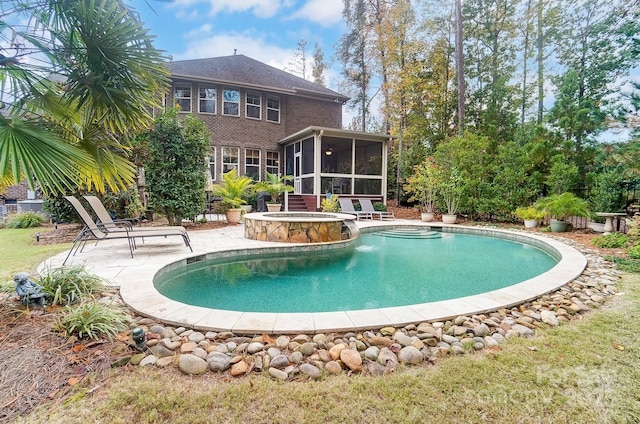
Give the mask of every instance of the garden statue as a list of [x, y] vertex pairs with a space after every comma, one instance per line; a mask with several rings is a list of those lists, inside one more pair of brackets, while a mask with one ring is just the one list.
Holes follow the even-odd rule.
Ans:
[[16, 286], [15, 290], [18, 295], [21, 302], [26, 305], [33, 304], [37, 304], [43, 306], [45, 305], [46, 297], [46, 293], [44, 293], [41, 286], [29, 278], [29, 274], [25, 272], [21, 272], [14, 276], [14, 281], [16, 282]]

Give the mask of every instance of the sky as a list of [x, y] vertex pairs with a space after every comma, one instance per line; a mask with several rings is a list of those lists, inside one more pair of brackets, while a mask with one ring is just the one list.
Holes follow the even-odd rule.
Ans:
[[[154, 45], [175, 60], [183, 60], [232, 55], [234, 51], [280, 69], [294, 70], [292, 63], [300, 40], [306, 40], [307, 71], [309, 75], [315, 43], [319, 45], [324, 53], [326, 62], [332, 62], [335, 45], [346, 29], [342, 17], [343, 0], [132, 0], [131, 5], [137, 10], [144, 25], [155, 38]], [[325, 74], [326, 84], [331, 89], [338, 90], [338, 68], [335, 63]]]

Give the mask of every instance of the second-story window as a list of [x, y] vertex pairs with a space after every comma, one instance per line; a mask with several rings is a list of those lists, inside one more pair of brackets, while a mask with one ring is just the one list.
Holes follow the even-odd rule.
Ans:
[[262, 98], [260, 93], [247, 92], [246, 97], [246, 117], [254, 119], [261, 119], [261, 102]]
[[273, 96], [267, 96], [267, 121], [271, 122], [280, 123], [280, 98]]
[[239, 116], [239, 111], [240, 99], [239, 90], [225, 88], [223, 91], [223, 114], [233, 116]]
[[216, 113], [216, 87], [208, 85], [199, 85], [199, 113], [207, 113], [212, 114]]
[[191, 83], [181, 83], [177, 82], [179, 83], [175, 83], [174, 90], [174, 102], [180, 106], [180, 111], [186, 113], [191, 112]]

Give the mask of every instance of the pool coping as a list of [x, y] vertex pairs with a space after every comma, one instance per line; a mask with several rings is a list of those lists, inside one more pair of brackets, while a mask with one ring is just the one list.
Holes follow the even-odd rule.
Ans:
[[[325, 246], [258, 241], [243, 239], [243, 226], [214, 230], [189, 232], [195, 252], [189, 252], [178, 244], [179, 239], [160, 242], [161, 252], [156, 248], [138, 248], [133, 259], [128, 256], [128, 249], [122, 243], [102, 242], [97, 246], [87, 246], [83, 252], [72, 257], [72, 265], [83, 265], [89, 271], [108, 280], [109, 284], [119, 287], [122, 300], [138, 314], [156, 319], [167, 324], [207, 331], [230, 331], [237, 334], [291, 334], [352, 331], [380, 328], [388, 326], [399, 327], [413, 323], [443, 321], [462, 315], [474, 315], [511, 307], [532, 300], [557, 289], [578, 277], [587, 266], [587, 258], [574, 248], [554, 239], [538, 235], [500, 229], [403, 220], [381, 222], [359, 221], [357, 225], [363, 233], [382, 228], [427, 226], [449, 232], [496, 236], [511, 240], [526, 241], [561, 259], [552, 269], [535, 277], [505, 288], [449, 300], [395, 307], [333, 312], [307, 313], [264, 313], [221, 310], [189, 305], [172, 300], [160, 294], [153, 285], [153, 277], [163, 268], [232, 250], [249, 250], [278, 247], [283, 249], [300, 248], [332, 248], [328, 242]], [[39, 266], [39, 272], [59, 265], [66, 255], [64, 251]], [[225, 240], [225, 245], [211, 247], [211, 240]], [[111, 243], [106, 249], [103, 244]], [[150, 238], [146, 243], [152, 245]]]

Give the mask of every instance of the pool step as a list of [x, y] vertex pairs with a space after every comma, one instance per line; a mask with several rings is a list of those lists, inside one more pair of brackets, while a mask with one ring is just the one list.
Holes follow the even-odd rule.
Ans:
[[400, 238], [415, 239], [430, 239], [439, 238], [443, 235], [440, 231], [436, 231], [424, 229], [407, 229], [399, 228], [401, 229], [386, 230], [381, 232], [375, 233], [381, 236], [390, 237]]

